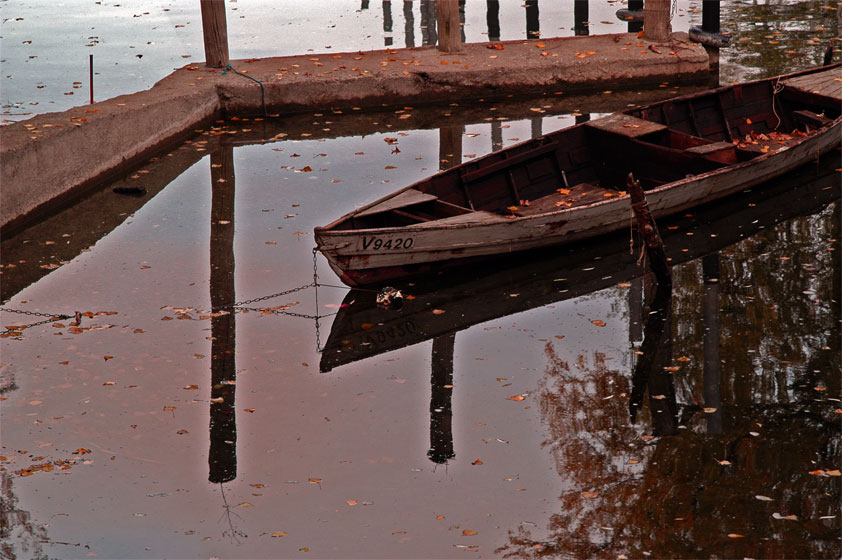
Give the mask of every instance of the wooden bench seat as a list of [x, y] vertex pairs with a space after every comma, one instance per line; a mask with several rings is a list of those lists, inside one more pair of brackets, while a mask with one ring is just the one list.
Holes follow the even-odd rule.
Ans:
[[732, 164], [737, 162], [737, 157], [734, 144], [730, 142], [719, 141], [688, 148], [684, 150], [686, 153], [699, 155], [707, 159], [726, 164]]
[[616, 113], [604, 117], [586, 122], [587, 126], [611, 133], [631, 138], [635, 138], [667, 129], [666, 125], [638, 118], [633, 116], [620, 113]]
[[566, 189], [560, 189], [552, 193], [531, 201], [527, 204], [519, 205], [517, 211], [506, 210], [505, 213], [510, 213], [519, 216], [530, 216], [560, 210], [571, 207], [586, 205], [619, 195], [616, 190], [607, 189], [588, 183], [581, 183]]

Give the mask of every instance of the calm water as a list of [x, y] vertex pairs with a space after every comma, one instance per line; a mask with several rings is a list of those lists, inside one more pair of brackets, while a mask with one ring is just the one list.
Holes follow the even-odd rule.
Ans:
[[[48, 2], [37, 0], [0, 0], [0, 63], [3, 69], [0, 84], [0, 115], [5, 123], [24, 120], [35, 114], [63, 110], [89, 102], [89, 56], [94, 55], [94, 98], [100, 100], [149, 88], [173, 70], [204, 59], [199, 2], [128, 0], [113, 1], [71, 0]], [[306, 53], [326, 53], [430, 45], [436, 42], [435, 1], [288, 0], [281, 2], [246, 0], [226, 3], [231, 60]], [[723, 81], [742, 80], [768, 73], [773, 75], [819, 63], [830, 37], [839, 36], [842, 11], [836, 2], [778, 0], [722, 1], [722, 30], [735, 35], [735, 46], [722, 51]], [[464, 5], [464, 39], [468, 42], [623, 32], [629, 27], [614, 14], [627, 3], [613, 0], [565, 2], [465, 0]], [[683, 32], [702, 23], [701, 0], [676, 0], [672, 28]]]
[[[315, 114], [284, 120], [247, 119], [221, 123], [115, 183], [146, 186], [146, 197], [117, 196], [110, 185], [61, 214], [2, 243], [2, 299], [10, 309], [82, 316], [9, 331], [45, 318], [2, 312], [0, 492], [1, 556], [15, 558], [460, 558], [464, 557], [655, 558], [839, 558], [842, 287], [839, 155], [728, 201], [660, 224], [675, 266], [672, 297], [648, 296], [627, 236], [398, 285], [410, 297], [399, 312], [376, 308], [367, 292], [325, 286], [276, 295], [313, 281], [312, 228], [454, 162], [487, 152], [645, 99], [630, 93], [610, 99], [529, 101], [363, 115]], [[819, 2], [738, 6], [739, 25], [778, 30], [798, 55], [749, 57], [723, 64], [721, 76], [776, 74], [780, 64], [805, 65], [823, 48], [796, 41], [782, 23], [795, 14], [804, 30], [835, 22]], [[321, 256], [314, 260], [320, 283], [340, 286]], [[257, 299], [227, 315], [208, 310]], [[591, 5], [609, 20], [617, 6]], [[364, 18], [382, 7], [374, 4], [351, 17]], [[455, 130], [462, 144], [441, 146]]]

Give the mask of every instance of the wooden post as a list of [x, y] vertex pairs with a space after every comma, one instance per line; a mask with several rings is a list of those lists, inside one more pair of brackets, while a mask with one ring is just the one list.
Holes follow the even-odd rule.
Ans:
[[[632, 11], [642, 11], [644, 8], [644, 4], [643, 0], [629, 0], [628, 5], [628, 9]], [[637, 33], [643, 29], [643, 22], [639, 21], [629, 21], [627, 25], [627, 31]]]
[[93, 58], [93, 54], [89, 54], [89, 74], [90, 104], [94, 104], [94, 81]]
[[526, 0], [524, 7], [526, 12], [526, 39], [536, 39], [540, 38], [539, 6], [537, 0]]
[[644, 12], [644, 40], [660, 42], [668, 40], [671, 33], [670, 15], [671, 17], [671, 0], [646, 0], [646, 4]]
[[200, 0], [206, 66], [215, 68], [226, 67], [229, 63], [229, 54], [227, 38], [227, 27], [224, 0]]
[[702, 30], [713, 33], [719, 33], [720, 29], [720, 4], [719, 0], [703, 0], [702, 5]]
[[672, 286], [671, 270], [667, 260], [663, 243], [658, 231], [657, 226], [649, 211], [647, 202], [639, 181], [635, 180], [630, 172], [627, 181], [627, 186], [632, 202], [632, 208], [636, 217], [639, 231], [643, 238], [651, 268], [655, 275], [657, 283], [661, 287], [667, 288]]
[[486, 20], [487, 24], [488, 38], [489, 42], [500, 41], [499, 5], [499, 0], [486, 0], [487, 6]]
[[458, 0], [439, 0], [436, 4], [436, 12], [439, 37], [438, 50], [447, 53], [451, 53], [458, 52], [461, 48], [461, 28], [459, 16], [459, 7]]
[[588, 24], [589, 16], [589, 0], [574, 0], [574, 34], [577, 36], [585, 36], [589, 35], [589, 28]]

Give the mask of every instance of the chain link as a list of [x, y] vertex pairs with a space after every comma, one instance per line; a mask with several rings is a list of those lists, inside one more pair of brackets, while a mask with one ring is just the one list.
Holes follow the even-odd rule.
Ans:
[[59, 319], [66, 319], [72, 317], [67, 315], [61, 314], [51, 314], [39, 312], [24, 310], [20, 310], [12, 309], [0, 306], [0, 311], [31, 316], [36, 316]]
[[20, 335], [24, 329], [26, 329], [60, 320], [70, 319], [72, 316], [61, 314], [51, 314], [25, 310], [20, 310], [12, 309], [0, 306], [0, 311], [28, 316], [39, 317], [46, 317], [46, 320], [19, 326], [13, 326], [0, 331], [0, 335]]

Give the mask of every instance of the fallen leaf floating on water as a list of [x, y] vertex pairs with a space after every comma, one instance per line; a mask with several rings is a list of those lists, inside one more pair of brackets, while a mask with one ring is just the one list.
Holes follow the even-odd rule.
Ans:
[[286, 536], [288, 535], [286, 532], [280, 531], [278, 532], [274, 532], [270, 535], [275, 538], [280, 537]]
[[587, 499], [593, 499], [599, 496], [599, 495], [600, 494], [587, 491], [583, 491], [585, 492], [582, 492], [582, 496]]
[[607, 325], [604, 321], [600, 320], [592, 320], [591, 323], [599, 327], [604, 327]]
[[472, 465], [476, 466], [484, 464], [480, 459], [476, 459], [475, 461], [471, 463]]
[[474, 536], [478, 535], [478, 532], [473, 530], [466, 529], [462, 531], [462, 535], [465, 536]]
[[528, 394], [518, 394], [520, 395], [516, 395], [508, 397], [507, 399], [513, 401], [522, 401], [526, 399], [527, 395]]
[[89, 449], [85, 448], [78, 448], [77, 450], [72, 453], [75, 454], [81, 454], [79, 455], [86, 454], [90, 454], [93, 452]]

